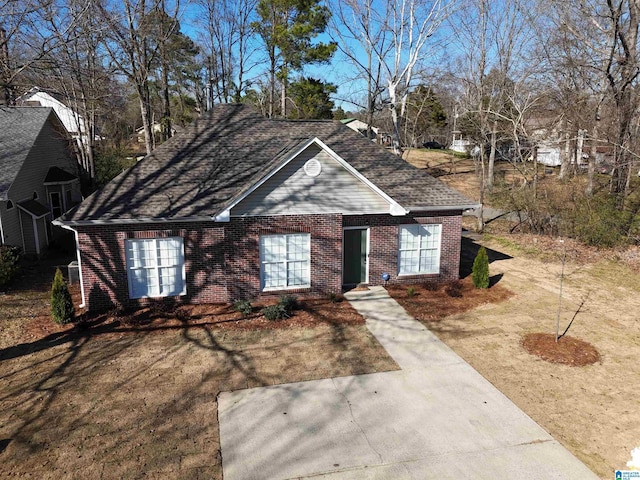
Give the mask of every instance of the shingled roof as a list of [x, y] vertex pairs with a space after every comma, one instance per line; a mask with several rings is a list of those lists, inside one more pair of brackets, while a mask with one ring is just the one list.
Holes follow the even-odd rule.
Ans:
[[50, 108], [36, 107], [2, 107], [0, 109], [0, 199], [6, 198], [7, 193], [28, 155], [45, 123], [54, 110]]
[[192, 219], [210, 219], [221, 213], [298, 147], [316, 137], [380, 189], [405, 208], [415, 210], [465, 209], [476, 205], [469, 199], [338, 122], [330, 121], [299, 121], [267, 119], [247, 105], [219, 105], [193, 123], [181, 134], [164, 143], [151, 154], [117, 177], [101, 190], [90, 196], [76, 209], [62, 217], [62, 222], [67, 224], [110, 221], [114, 222]]

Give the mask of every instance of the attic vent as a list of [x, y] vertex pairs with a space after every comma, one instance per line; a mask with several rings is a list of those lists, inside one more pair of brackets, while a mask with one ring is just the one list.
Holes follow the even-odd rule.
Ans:
[[307, 176], [314, 177], [316, 177], [321, 173], [322, 167], [319, 161], [315, 159], [311, 159], [306, 162], [304, 166], [304, 170]]

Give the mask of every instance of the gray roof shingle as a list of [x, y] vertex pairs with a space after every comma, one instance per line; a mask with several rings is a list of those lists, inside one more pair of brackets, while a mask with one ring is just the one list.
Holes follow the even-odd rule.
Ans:
[[35, 141], [52, 111], [52, 108], [36, 107], [8, 107], [0, 106], [0, 199], [5, 198], [10, 186], [16, 177]]
[[186, 128], [185, 132], [164, 143], [150, 155], [117, 177], [102, 189], [89, 197], [76, 209], [61, 217], [64, 223], [92, 221], [124, 221], [192, 218], [210, 218], [222, 212], [236, 199], [269, 172], [285, 157], [306, 141], [317, 137], [342, 158], [403, 207], [422, 207], [462, 209], [474, 205], [472, 201], [338, 122], [330, 121], [299, 121], [266, 119], [247, 105], [217, 105], [211, 111]]

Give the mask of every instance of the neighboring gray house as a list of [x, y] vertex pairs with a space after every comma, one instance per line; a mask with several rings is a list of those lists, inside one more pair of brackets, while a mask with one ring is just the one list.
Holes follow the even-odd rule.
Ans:
[[66, 130], [52, 108], [38, 107], [0, 107], [0, 244], [20, 246], [26, 254], [41, 256], [46, 247], [61, 232], [58, 227], [52, 228], [51, 221], [64, 213], [82, 200], [75, 157], [70, 148], [70, 139]]

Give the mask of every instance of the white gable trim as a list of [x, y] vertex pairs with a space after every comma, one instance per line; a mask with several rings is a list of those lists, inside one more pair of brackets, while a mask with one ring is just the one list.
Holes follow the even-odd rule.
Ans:
[[386, 201], [389, 205], [389, 213], [393, 216], [401, 216], [406, 215], [408, 211], [380, 189], [319, 139], [315, 137], [305, 143], [282, 161], [266, 175], [253, 185], [244, 193], [237, 198], [223, 211], [213, 217], [214, 221], [219, 222], [229, 222], [231, 215], [231, 210], [260, 187], [289, 163], [301, 154], [306, 149], [315, 144], [327, 153], [353, 176]]

